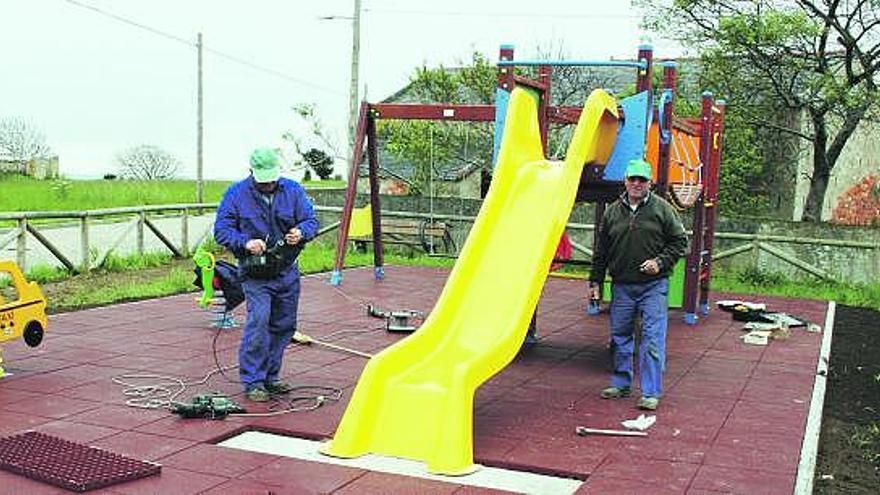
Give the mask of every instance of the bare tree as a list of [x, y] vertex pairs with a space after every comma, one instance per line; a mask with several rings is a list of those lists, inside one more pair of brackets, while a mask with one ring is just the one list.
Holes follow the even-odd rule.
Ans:
[[40, 158], [48, 158], [51, 154], [51, 148], [47, 145], [45, 135], [25, 119], [18, 117], [7, 117], [0, 120], [0, 157], [19, 163], [23, 166], [29, 161]]
[[119, 152], [116, 156], [117, 163], [121, 170], [121, 175], [127, 178], [142, 180], [166, 180], [174, 177], [180, 165], [180, 161], [169, 152], [157, 146], [151, 145], [138, 145]]

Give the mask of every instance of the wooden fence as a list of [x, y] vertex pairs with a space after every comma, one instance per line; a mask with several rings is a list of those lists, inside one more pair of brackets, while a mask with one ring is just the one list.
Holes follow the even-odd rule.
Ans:
[[[190, 255], [192, 246], [197, 246], [210, 234], [210, 225], [199, 234], [191, 246], [189, 241], [190, 217], [195, 211], [199, 214], [216, 210], [218, 203], [200, 204], [183, 204], [131, 207], [81, 211], [51, 211], [0, 213], [0, 222], [15, 222], [14, 228], [0, 236], [0, 250], [15, 241], [16, 260], [20, 266], [26, 266], [29, 234], [39, 242], [70, 272], [81, 272], [102, 266], [108, 257], [134, 232], [138, 254], [144, 254], [146, 231], [151, 231], [176, 258]], [[743, 244], [715, 253], [712, 261], [748, 254], [755, 263], [760, 252], [764, 252], [807, 273], [824, 280], [838, 280], [842, 278], [781, 250], [776, 244], [790, 244], [870, 250], [876, 263], [880, 263], [880, 243], [847, 240], [802, 238], [785, 236], [726, 232], [717, 232], [716, 239], [732, 241], [743, 241]], [[60, 223], [78, 222], [80, 259], [74, 260], [64, 253], [64, 247], [51, 242], [41, 231]], [[93, 259], [90, 231], [94, 222], [122, 222], [126, 224], [122, 233]], [[465, 234], [474, 220], [473, 216], [442, 214], [431, 215], [402, 211], [382, 211], [384, 217], [416, 219], [431, 219], [467, 226], [459, 229]], [[179, 218], [180, 243], [175, 244], [168, 233], [162, 231], [153, 219], [159, 215]], [[574, 231], [594, 231], [594, 224], [569, 223], [568, 229]], [[318, 212], [336, 216], [343, 208], [316, 206]], [[336, 220], [320, 230], [319, 235], [335, 230], [339, 224]], [[575, 249], [590, 257], [592, 251], [587, 247], [574, 242]]]

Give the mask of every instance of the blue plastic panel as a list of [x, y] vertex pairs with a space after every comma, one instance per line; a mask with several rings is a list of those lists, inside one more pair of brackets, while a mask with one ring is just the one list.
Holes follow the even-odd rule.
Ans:
[[510, 93], [506, 90], [502, 88], [497, 88], [495, 99], [495, 119], [494, 140], [492, 164], [493, 170], [496, 163], [502, 140], [504, 127], [506, 120], [506, 116]]
[[623, 181], [627, 163], [633, 159], [644, 158], [646, 147], [646, 137], [652, 115], [648, 110], [651, 103], [649, 93], [645, 91], [622, 100], [620, 104], [624, 111], [625, 119], [618, 132], [618, 137], [613, 151], [605, 170], [604, 179], [612, 181]]

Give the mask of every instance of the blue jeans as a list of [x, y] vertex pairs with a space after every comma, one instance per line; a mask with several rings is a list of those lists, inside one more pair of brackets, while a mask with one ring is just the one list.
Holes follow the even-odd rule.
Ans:
[[610, 307], [611, 331], [611, 348], [613, 372], [611, 384], [616, 387], [631, 387], [633, 379], [633, 365], [635, 322], [636, 315], [641, 315], [642, 331], [639, 352], [639, 363], [641, 394], [646, 397], [660, 397], [662, 393], [662, 376], [665, 369], [666, 342], [668, 305], [667, 301], [668, 289], [668, 278], [664, 278], [645, 283], [628, 284], [612, 283], [612, 299]]
[[246, 391], [278, 381], [285, 348], [290, 343], [296, 329], [297, 321], [298, 302], [300, 291], [300, 276], [298, 268], [295, 264], [276, 278], [265, 280], [245, 278], [242, 283], [247, 303], [247, 317], [239, 350], [240, 379]]

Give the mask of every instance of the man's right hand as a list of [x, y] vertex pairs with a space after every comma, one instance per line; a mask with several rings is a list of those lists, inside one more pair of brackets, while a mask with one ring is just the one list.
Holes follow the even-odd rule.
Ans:
[[247, 242], [245, 246], [246, 250], [252, 254], [257, 255], [261, 255], [266, 249], [266, 245], [264, 240], [258, 239], [252, 239]]
[[601, 296], [600, 295], [600, 285], [595, 282], [590, 282], [589, 287], [589, 296], [591, 300], [599, 300]]

